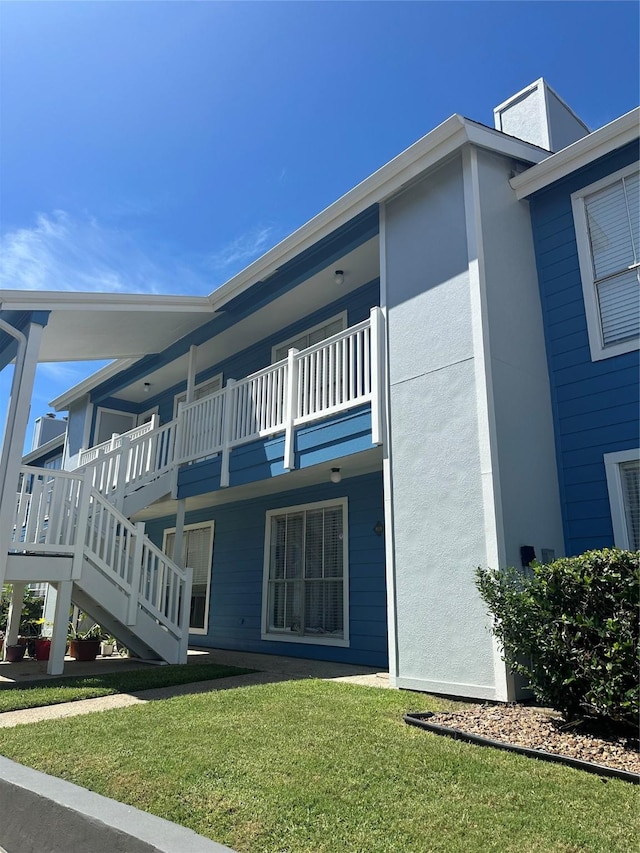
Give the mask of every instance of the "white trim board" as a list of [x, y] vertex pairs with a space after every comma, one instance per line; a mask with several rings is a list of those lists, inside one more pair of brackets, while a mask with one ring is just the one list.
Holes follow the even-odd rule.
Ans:
[[510, 180], [510, 184], [515, 191], [519, 200], [525, 198], [581, 168], [637, 139], [640, 134], [640, 107], [635, 109], [570, 145]]

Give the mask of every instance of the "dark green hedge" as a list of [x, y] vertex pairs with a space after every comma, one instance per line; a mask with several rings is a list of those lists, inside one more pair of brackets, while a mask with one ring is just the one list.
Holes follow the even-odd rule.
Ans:
[[607, 549], [561, 559], [547, 565], [534, 564], [530, 571], [477, 569], [477, 585], [494, 621], [493, 631], [503, 645], [506, 660], [512, 669], [526, 677], [537, 699], [560, 711], [567, 720], [574, 720], [587, 712], [616, 721], [637, 724], [640, 705], [640, 689], [638, 677], [639, 605], [640, 597], [640, 554], [614, 549]]

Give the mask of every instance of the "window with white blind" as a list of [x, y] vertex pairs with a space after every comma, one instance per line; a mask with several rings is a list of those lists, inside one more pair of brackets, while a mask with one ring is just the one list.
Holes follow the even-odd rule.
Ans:
[[263, 639], [348, 646], [348, 555], [347, 532], [347, 498], [269, 511], [266, 518], [264, 585], [263, 594]]
[[640, 449], [604, 454], [605, 466], [610, 503], [615, 547], [636, 551], [640, 549]]
[[[214, 531], [214, 521], [205, 523], [185, 525], [184, 530], [184, 556], [183, 565], [193, 569], [193, 579], [190, 612], [190, 632], [198, 634], [206, 634], [208, 630], [208, 622]], [[175, 537], [175, 528], [164, 530], [163, 552], [173, 560]]]
[[347, 311], [333, 317], [329, 320], [315, 326], [307, 330], [303, 333], [272, 348], [272, 363], [275, 363], [287, 357], [288, 351], [291, 347], [300, 350], [305, 349], [330, 337], [346, 329], [347, 327]]
[[640, 175], [637, 163], [571, 195], [592, 359], [597, 360], [638, 349], [640, 337]]
[[[194, 390], [193, 401], [201, 399], [222, 389], [222, 372], [195, 386]], [[174, 396], [174, 419], [177, 415], [178, 409], [178, 405], [185, 402], [187, 397], [186, 390]]]

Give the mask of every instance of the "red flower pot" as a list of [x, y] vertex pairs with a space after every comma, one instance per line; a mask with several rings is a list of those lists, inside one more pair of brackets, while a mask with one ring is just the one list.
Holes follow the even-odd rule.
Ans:
[[50, 656], [51, 638], [37, 638], [35, 641], [35, 658], [39, 661], [48, 661]]

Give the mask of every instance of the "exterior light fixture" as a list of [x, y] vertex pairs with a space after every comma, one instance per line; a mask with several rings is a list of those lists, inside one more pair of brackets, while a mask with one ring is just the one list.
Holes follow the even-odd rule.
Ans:
[[149, 394], [150, 392], [151, 383], [147, 382], [145, 382], [143, 388], [144, 388], [144, 392], [145, 394]]
[[335, 467], [331, 469], [330, 477], [330, 481], [335, 484], [341, 483], [342, 477], [340, 468]]
[[340, 269], [336, 269], [334, 274], [334, 278], [335, 284], [339, 286], [343, 284], [344, 280], [344, 271]]

